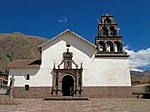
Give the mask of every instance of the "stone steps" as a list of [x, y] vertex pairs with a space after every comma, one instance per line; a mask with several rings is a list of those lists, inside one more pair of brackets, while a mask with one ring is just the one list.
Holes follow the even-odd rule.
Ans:
[[62, 101], [66, 101], [77, 100], [81, 101], [82, 100], [87, 100], [85, 101], [90, 100], [89, 98], [85, 97], [77, 97], [67, 96], [63, 96], [59, 97], [57, 96], [55, 97], [48, 97], [42, 100], [47, 101], [51, 100]]

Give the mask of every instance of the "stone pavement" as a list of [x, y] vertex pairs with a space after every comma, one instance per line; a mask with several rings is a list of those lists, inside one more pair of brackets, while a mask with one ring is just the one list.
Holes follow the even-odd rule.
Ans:
[[150, 99], [133, 99], [135, 98], [127, 99], [122, 99], [116, 98], [118, 99], [112, 98], [97, 98], [99, 99], [94, 98], [96, 99], [91, 99], [88, 101], [44, 101], [41, 99], [15, 99], [17, 105], [0, 105], [0, 112], [150, 112]]

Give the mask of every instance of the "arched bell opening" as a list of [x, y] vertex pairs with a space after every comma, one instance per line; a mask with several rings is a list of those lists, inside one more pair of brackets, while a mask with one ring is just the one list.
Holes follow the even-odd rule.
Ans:
[[114, 27], [112, 26], [109, 28], [110, 32], [110, 36], [115, 36], [116, 35], [116, 31]]
[[122, 44], [120, 42], [116, 41], [114, 43], [115, 52], [121, 52], [122, 50], [122, 45], [121, 47]]
[[108, 31], [107, 27], [103, 27], [102, 30], [102, 35], [104, 36], [108, 36]]
[[107, 41], [106, 44], [107, 44], [106, 47], [106, 51], [109, 52], [113, 52], [113, 43], [111, 41]]
[[102, 52], [106, 51], [106, 47], [104, 41], [100, 41], [98, 44], [98, 49], [101, 53]]
[[110, 24], [111, 22], [111, 21], [107, 16], [106, 19], [104, 21], [105, 24]]
[[68, 75], [67, 75], [63, 77], [62, 82], [62, 92], [63, 96], [73, 96], [74, 94], [74, 78], [72, 76]]

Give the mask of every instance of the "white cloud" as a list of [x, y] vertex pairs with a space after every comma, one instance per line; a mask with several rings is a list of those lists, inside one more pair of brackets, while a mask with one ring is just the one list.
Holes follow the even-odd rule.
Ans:
[[144, 71], [139, 69], [133, 68], [131, 70], [133, 71], [142, 72]]
[[67, 22], [68, 20], [69, 19], [65, 16], [60, 16], [60, 19], [59, 17], [58, 22], [63, 23]]
[[144, 49], [145, 50], [140, 50], [136, 52], [132, 50], [129, 50], [127, 46], [125, 46], [124, 49], [130, 56], [129, 59], [130, 68], [133, 69], [137, 69], [139, 67], [144, 67], [150, 65], [150, 48]]

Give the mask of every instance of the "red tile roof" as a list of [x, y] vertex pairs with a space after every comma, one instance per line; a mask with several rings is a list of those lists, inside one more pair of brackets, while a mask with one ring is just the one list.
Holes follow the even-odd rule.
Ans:
[[7, 66], [8, 69], [25, 69], [28, 68], [26, 69], [31, 68], [39, 68], [40, 66], [40, 60], [16, 60], [14, 61]]

